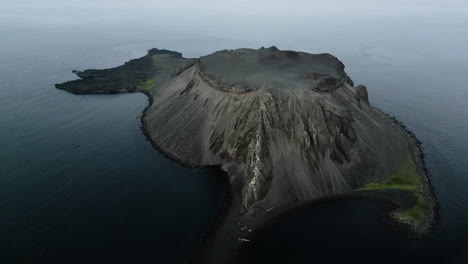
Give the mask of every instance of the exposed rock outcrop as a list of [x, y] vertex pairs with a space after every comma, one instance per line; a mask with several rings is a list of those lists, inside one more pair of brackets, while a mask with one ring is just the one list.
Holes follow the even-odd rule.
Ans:
[[367, 104], [368, 105], [370, 105], [368, 97], [367, 87], [363, 85], [359, 85], [355, 87], [356, 93], [356, 98], [358, 101], [362, 101], [361, 100]]

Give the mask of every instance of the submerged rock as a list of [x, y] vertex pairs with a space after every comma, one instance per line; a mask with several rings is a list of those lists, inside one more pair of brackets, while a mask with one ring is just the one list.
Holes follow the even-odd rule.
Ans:
[[356, 86], [345, 72], [343, 63], [330, 54], [314, 54], [292, 51], [284, 51], [272, 48], [226, 50], [196, 59], [185, 59], [180, 53], [154, 49], [149, 51], [147, 56], [110, 70], [89, 70], [75, 73], [83, 79], [56, 85], [61, 89], [76, 93], [135, 91], [148, 80], [154, 77], [156, 81], [149, 89], [152, 102], [143, 119], [149, 137], [160, 150], [181, 163], [192, 166], [218, 165], [227, 172], [230, 177], [232, 201], [217, 231], [210, 237], [212, 250], [197, 254], [194, 260], [204, 263], [223, 263], [235, 248], [245, 229], [239, 229], [238, 225], [255, 225], [272, 209], [335, 194], [340, 194], [364, 187], [368, 183], [385, 181], [401, 168], [415, 152], [411, 136], [396, 122], [369, 104], [367, 87], [360, 85]]

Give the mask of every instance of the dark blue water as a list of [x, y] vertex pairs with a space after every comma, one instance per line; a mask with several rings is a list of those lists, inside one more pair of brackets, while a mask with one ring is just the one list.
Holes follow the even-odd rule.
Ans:
[[59, 48], [59, 43], [49, 51], [37, 51], [42, 48], [32, 45], [28, 52], [12, 54], [10, 61], [1, 60], [0, 69], [0, 125], [0, 263], [162, 263], [184, 263], [207, 229], [215, 214], [224, 193], [224, 180], [217, 170], [184, 168], [158, 154], [145, 139], [140, 130], [140, 117], [148, 102], [146, 96], [140, 94], [97, 96], [78, 96], [54, 89], [53, 84], [72, 78], [70, 67], [85, 67], [87, 63], [102, 67], [123, 62], [133, 55], [122, 54], [98, 46], [87, 56], [88, 50], [80, 48], [71, 51]]
[[[312, 225], [307, 221], [285, 220], [284, 228], [273, 228], [264, 248], [286, 247], [295, 248], [296, 255], [317, 254], [322, 250], [307, 247], [296, 237], [286, 238], [288, 231], [281, 231], [275, 239], [275, 230], [290, 230], [293, 225], [308, 243], [323, 241], [319, 236], [314, 240], [313, 232], [324, 232], [334, 239], [324, 244], [331, 247], [367, 246], [385, 241], [398, 253], [418, 246], [427, 251], [436, 248], [453, 248], [446, 261], [467, 260], [463, 253], [468, 251], [468, 91], [465, 79], [468, 67], [468, 4], [461, 0], [436, 1], [364, 0], [348, 1], [262, 0], [256, 1], [164, 1], [82, 0], [58, 1], [6, 0], [1, 3], [0, 20], [0, 262], [5, 263], [132, 262], [184, 263], [214, 216], [222, 195], [223, 183], [215, 172], [183, 168], [158, 155], [144, 139], [139, 129], [139, 116], [148, 102], [142, 94], [102, 96], [76, 96], [54, 89], [53, 84], [75, 78], [71, 71], [77, 69], [112, 67], [145, 54], [152, 47], [174, 49], [189, 57], [196, 57], [226, 48], [275, 46], [314, 53], [329, 52], [340, 58], [354, 81], [368, 86], [371, 103], [404, 122], [421, 140], [427, 154], [427, 161], [440, 204], [441, 219], [432, 239], [423, 243], [397, 240], [376, 220], [374, 207], [346, 202], [346, 205], [329, 205], [321, 219], [348, 219], [353, 211], [368, 217], [347, 223], [322, 220], [321, 225]], [[289, 251], [274, 250], [279, 260]], [[267, 251], [258, 250], [258, 258]]]
[[297, 211], [257, 231], [256, 237], [241, 250], [241, 256], [238, 263], [366, 263], [466, 263], [466, 248], [435, 245], [433, 241], [409, 240], [398, 235], [382, 225], [379, 217], [380, 205], [374, 202], [359, 200], [344, 200], [342, 201], [330, 201], [315, 207]]

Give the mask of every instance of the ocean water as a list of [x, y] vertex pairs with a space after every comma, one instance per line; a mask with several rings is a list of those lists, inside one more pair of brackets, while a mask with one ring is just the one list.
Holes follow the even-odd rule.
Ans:
[[435, 246], [434, 241], [416, 240], [409, 240], [384, 227], [378, 218], [381, 211], [380, 205], [374, 202], [359, 200], [343, 200], [339, 201], [329, 201], [313, 208], [297, 211], [258, 231], [254, 240], [243, 248], [237, 263], [308, 263], [312, 261], [320, 263], [343, 263], [347, 262], [374, 263], [466, 263], [466, 252], [458, 247], [452, 248], [442, 245]]
[[[1, 65], [0, 170], [0, 263], [141, 263], [154, 260], [183, 263], [200, 240], [215, 215], [223, 194], [225, 184], [218, 171], [185, 168], [159, 155], [141, 134], [139, 117], [147, 103], [147, 98], [141, 94], [102, 96], [74, 96], [55, 89], [52, 83], [73, 77], [52, 62], [45, 54], [34, 58], [21, 57], [13, 62]], [[57, 51], [57, 55], [75, 66], [89, 61], [90, 57], [81, 61], [79, 53], [68, 56], [64, 51]]]
[[[91, 68], [107, 68], [144, 55], [148, 49], [155, 47], [180, 51], [187, 57], [197, 57], [222, 49], [269, 46], [315, 53], [328, 52], [338, 57], [355, 83], [367, 85], [371, 104], [403, 121], [422, 140], [440, 207], [441, 219], [432, 239], [425, 241], [399, 240], [368, 214], [376, 211], [375, 206], [350, 202], [328, 205], [329, 215], [315, 209], [299, 217], [293, 216], [267, 234], [269, 239], [259, 239], [258, 246], [265, 249], [279, 247], [294, 248], [298, 263], [308, 263], [308, 256], [313, 253], [314, 235], [318, 228], [340, 242], [328, 242], [332, 251], [351, 246], [382, 245], [402, 254], [409, 248], [417, 247], [422, 255], [437, 249], [452, 249], [438, 255], [441, 262], [467, 263], [468, 241], [468, 86], [465, 79], [468, 68], [468, 4], [463, 0], [372, 1], [368, 0], [342, 1], [245, 1], [166, 1], [80, 0], [62, 1], [2, 0], [0, 15], [0, 263], [72, 263], [93, 262], [108, 263], [125, 262], [184, 263], [201, 238], [215, 215], [223, 194], [224, 182], [217, 171], [184, 168], [158, 154], [143, 137], [139, 128], [141, 113], [148, 101], [142, 94], [101, 95], [74, 95], [54, 89], [53, 84], [76, 78], [70, 71]], [[369, 216], [345, 223], [322, 221], [319, 226], [298, 220], [311, 215], [341, 219], [349, 218], [352, 213]], [[258, 250], [255, 259], [267, 254], [274, 259], [286, 258], [291, 250]], [[292, 225], [300, 231], [285, 237]]]

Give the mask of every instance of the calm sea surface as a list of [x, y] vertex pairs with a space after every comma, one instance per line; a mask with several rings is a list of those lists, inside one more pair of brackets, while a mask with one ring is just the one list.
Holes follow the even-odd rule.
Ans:
[[80, 0], [62, 1], [2, 0], [0, 14], [0, 263], [184, 263], [212, 221], [223, 195], [224, 182], [217, 171], [184, 168], [158, 154], [141, 134], [139, 116], [148, 103], [142, 94], [76, 96], [54, 88], [53, 84], [76, 78], [70, 71], [91, 68], [107, 68], [144, 55], [148, 49], [155, 47], [176, 50], [188, 57], [197, 57], [221, 49], [269, 46], [317, 53], [330, 52], [342, 60], [355, 83], [367, 85], [373, 105], [403, 121], [423, 143], [440, 206], [441, 219], [433, 238], [426, 241], [411, 241], [397, 237], [376, 221], [377, 206], [365, 202], [349, 201], [326, 204], [319, 208], [298, 213], [270, 228], [258, 241], [250, 257], [260, 263], [269, 259], [308, 263], [311, 255], [348, 251], [350, 258], [364, 256], [371, 251], [392, 254], [394, 260], [414, 262], [429, 253], [428, 259], [448, 263], [468, 263], [468, 89], [466, 79], [468, 72], [468, 5], [463, 1], [414, 0], [356, 1], [258, 1], [166, 1]]

